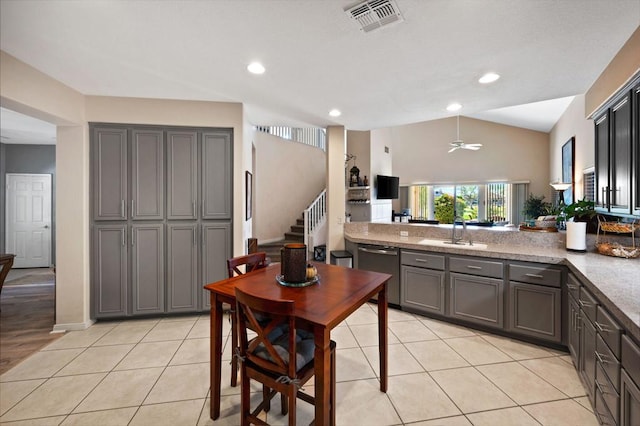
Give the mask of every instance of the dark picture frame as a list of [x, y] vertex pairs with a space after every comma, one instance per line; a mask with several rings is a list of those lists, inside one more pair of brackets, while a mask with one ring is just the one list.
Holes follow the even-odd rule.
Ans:
[[246, 220], [252, 219], [252, 194], [253, 190], [252, 173], [248, 171], [245, 172], [246, 206]]
[[562, 182], [571, 183], [571, 187], [564, 191], [564, 200], [566, 205], [572, 204], [575, 199], [575, 137], [570, 137], [572, 138], [562, 146]]

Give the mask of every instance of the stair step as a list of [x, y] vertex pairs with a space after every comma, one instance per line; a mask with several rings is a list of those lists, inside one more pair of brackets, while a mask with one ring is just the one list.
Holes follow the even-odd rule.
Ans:
[[304, 226], [304, 219], [297, 219], [296, 221], [296, 225], [299, 226]]
[[301, 241], [295, 240], [287, 239], [283, 240], [270, 243], [262, 244], [258, 244], [258, 251], [264, 251], [272, 263], [276, 262], [280, 262], [281, 259], [280, 254], [280, 250], [285, 244], [292, 243], [298, 243]]
[[287, 232], [283, 235], [285, 235], [285, 239], [294, 241], [295, 242], [303, 242], [304, 240], [304, 233], [292, 232]]
[[293, 225], [289, 228], [291, 228], [291, 232], [298, 233], [304, 233], [304, 226], [302, 225]]

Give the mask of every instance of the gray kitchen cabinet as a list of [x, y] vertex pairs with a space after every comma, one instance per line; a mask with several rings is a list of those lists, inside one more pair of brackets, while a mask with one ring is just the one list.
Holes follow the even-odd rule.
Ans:
[[452, 272], [450, 275], [450, 297], [449, 316], [458, 319], [495, 328], [503, 328], [504, 323], [503, 292], [503, 280], [479, 276], [475, 276]]
[[561, 339], [561, 289], [537, 285], [515, 282], [511, 281], [509, 285], [510, 297], [509, 331], [559, 343]]
[[127, 130], [120, 128], [107, 128], [96, 127], [92, 129], [91, 152], [92, 194], [92, 205], [93, 219], [103, 221], [121, 221], [127, 219], [128, 182], [128, 155]]
[[621, 401], [620, 406], [620, 426], [635, 426], [640, 425], [640, 388], [630, 377], [624, 368], [621, 374], [621, 392], [620, 397]]
[[422, 313], [428, 313], [428, 312], [445, 315], [445, 272], [434, 270], [403, 265], [401, 268], [401, 306]]
[[223, 130], [219, 131], [202, 132], [202, 176], [201, 195], [202, 219], [231, 219], [232, 205], [232, 190], [233, 186], [232, 175], [232, 135], [230, 130]]
[[579, 374], [584, 385], [591, 403], [595, 406], [595, 388], [596, 354], [596, 329], [593, 323], [595, 320], [595, 314], [597, 307], [597, 300], [583, 287], [580, 288], [579, 300], [581, 321], [580, 332], [580, 347]]
[[131, 140], [131, 166], [132, 170], [131, 177], [131, 199], [130, 203], [131, 219], [136, 220], [162, 220], [164, 216], [164, 143], [163, 132], [159, 130], [143, 130], [133, 129]]
[[562, 293], [561, 289], [563, 273], [562, 269], [546, 265], [534, 263], [510, 263], [508, 267], [509, 273], [509, 322], [508, 331], [534, 337], [559, 344], [562, 340]]
[[621, 358], [622, 366], [620, 381], [620, 419], [619, 424], [623, 426], [633, 426], [640, 425], [640, 346], [627, 335], [622, 335], [622, 342]]
[[200, 310], [206, 310], [210, 309], [210, 291], [202, 289], [204, 285], [227, 278], [227, 271], [226, 260], [231, 252], [232, 238], [232, 231], [230, 223], [207, 223], [202, 225], [201, 252], [202, 278], [200, 287], [201, 291], [201, 297]]
[[132, 254], [131, 259], [132, 315], [164, 313], [165, 309], [164, 298], [165, 289], [164, 258], [164, 224], [136, 224], [132, 226], [130, 242]]
[[626, 86], [595, 114], [595, 146], [596, 210], [605, 213], [629, 215], [640, 210], [639, 192], [635, 183], [639, 175], [637, 154], [638, 138], [636, 131], [640, 125], [640, 115], [637, 108], [640, 76]]
[[401, 307], [419, 313], [433, 313], [441, 315], [446, 315], [445, 280], [446, 275], [445, 268], [445, 255], [424, 252], [401, 250], [401, 298], [400, 303]]
[[632, 148], [633, 156], [632, 179], [633, 199], [633, 210], [632, 214], [636, 216], [640, 216], [640, 184], [637, 183], [640, 182], [640, 82], [632, 89], [633, 102], [632, 107], [633, 114], [632, 119], [633, 132], [632, 133]]
[[198, 285], [198, 239], [196, 223], [173, 223], [167, 225], [167, 312], [191, 312], [197, 310], [198, 293], [200, 289]]
[[127, 314], [128, 269], [127, 226], [123, 224], [114, 225], [95, 225], [93, 229], [92, 248], [92, 271], [93, 305], [92, 303], [93, 316], [103, 318], [123, 316]]
[[192, 220], [197, 219], [197, 206], [198, 172], [197, 162], [198, 150], [198, 136], [196, 131], [167, 131], [167, 219], [171, 220], [182, 219]]

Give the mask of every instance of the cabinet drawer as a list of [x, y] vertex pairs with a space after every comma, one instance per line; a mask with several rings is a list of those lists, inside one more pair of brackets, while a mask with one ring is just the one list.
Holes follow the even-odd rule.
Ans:
[[467, 274], [496, 278], [503, 278], [503, 263], [499, 261], [492, 261], [473, 259], [469, 258], [455, 257], [451, 256], [450, 259], [450, 263], [449, 268], [451, 272], [457, 272]]
[[439, 270], [444, 270], [445, 266], [445, 256], [443, 255], [430, 254], [422, 252], [407, 251], [403, 250], [401, 253], [401, 264], [406, 265]]
[[569, 293], [573, 296], [575, 300], [579, 300], [579, 292], [581, 285], [579, 281], [577, 280], [575, 276], [570, 273], [569, 273], [567, 277], [567, 288]]
[[598, 304], [597, 301], [583, 285], [580, 289], [578, 302], [582, 310], [592, 323], [596, 320], [596, 309]]
[[623, 367], [627, 373], [636, 383], [640, 384], [640, 348], [626, 335], [622, 335], [621, 352], [621, 359]]
[[623, 329], [608, 313], [602, 306], [597, 306], [596, 315], [596, 320], [594, 324], [596, 328], [615, 356], [620, 360], [621, 346], [621, 337], [623, 333]]
[[562, 270], [544, 265], [533, 265], [511, 264], [509, 266], [509, 280], [549, 286], [560, 287], [562, 282]]
[[[618, 391], [614, 389], [603, 369], [601, 363], [596, 363], [596, 379], [595, 383], [596, 389], [596, 394], [600, 394], [608, 410], [615, 422], [614, 424], [618, 424], [619, 414], [619, 407], [620, 397]], [[606, 412], [603, 409], [598, 411], [602, 414]]]
[[597, 334], [596, 341], [596, 352], [597, 364], [601, 365], [602, 369], [607, 375], [616, 390], [619, 391], [620, 377], [620, 363], [605, 343], [601, 336]]

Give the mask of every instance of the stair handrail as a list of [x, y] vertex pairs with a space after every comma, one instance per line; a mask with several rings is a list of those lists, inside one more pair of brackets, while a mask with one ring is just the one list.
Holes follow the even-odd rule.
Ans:
[[258, 131], [276, 136], [283, 139], [305, 144], [318, 148], [326, 152], [326, 129], [322, 128], [299, 128], [284, 126], [277, 126], [259, 125], [254, 127]]
[[308, 207], [303, 211], [304, 227], [304, 242], [308, 248], [309, 241], [309, 237], [313, 232], [325, 219], [327, 208], [327, 202], [326, 189], [324, 189]]

